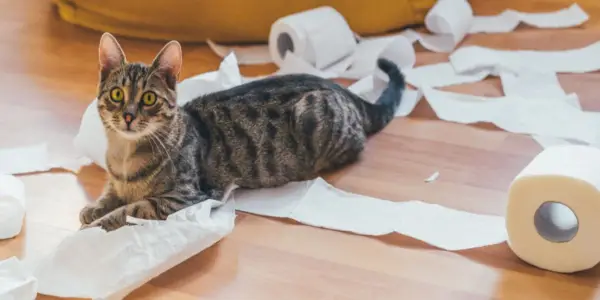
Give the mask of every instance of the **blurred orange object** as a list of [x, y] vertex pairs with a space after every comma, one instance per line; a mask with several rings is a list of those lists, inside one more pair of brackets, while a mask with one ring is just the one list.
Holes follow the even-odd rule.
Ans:
[[379, 0], [361, 1], [339, 0], [299, 0], [295, 1], [255, 0], [219, 0], [215, 1], [201, 0], [172, 0], [168, 1], [136, 0], [52, 0], [57, 6], [61, 18], [67, 22], [100, 31], [107, 31], [117, 35], [156, 40], [177, 40], [183, 42], [203, 42], [207, 39], [222, 43], [267, 42], [271, 24], [278, 18], [298, 12], [322, 6], [331, 6], [340, 12], [346, 19], [353, 31], [361, 35], [379, 34], [416, 23], [422, 23], [427, 12], [434, 4], [436, 0]]

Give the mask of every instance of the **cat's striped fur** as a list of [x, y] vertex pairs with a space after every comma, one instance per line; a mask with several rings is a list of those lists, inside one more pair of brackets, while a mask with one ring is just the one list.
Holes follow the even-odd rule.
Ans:
[[[288, 75], [271, 77], [200, 97], [182, 106], [176, 104], [175, 84], [181, 65], [181, 49], [177, 42], [166, 44], [150, 66], [127, 63], [120, 47], [112, 35], [104, 34], [100, 44], [100, 81], [98, 91], [98, 109], [106, 130], [108, 140], [107, 161], [109, 179], [104, 192], [100, 199], [82, 210], [80, 218], [84, 227], [99, 226], [111, 231], [123, 225], [127, 216], [150, 219], [165, 219], [169, 214], [209, 198], [219, 199], [228, 185], [233, 183], [243, 188], [276, 187], [290, 182], [314, 178], [318, 173], [343, 167], [357, 160], [364, 148], [367, 137], [382, 130], [393, 118], [405, 87], [404, 77], [393, 62], [382, 59], [378, 60], [378, 66], [390, 76], [389, 85], [375, 104], [368, 103], [345, 88], [332, 81], [309, 75]], [[143, 105], [146, 91], [153, 92], [158, 100], [151, 105]], [[123, 90], [122, 102], [111, 100], [111, 92], [116, 87]]]

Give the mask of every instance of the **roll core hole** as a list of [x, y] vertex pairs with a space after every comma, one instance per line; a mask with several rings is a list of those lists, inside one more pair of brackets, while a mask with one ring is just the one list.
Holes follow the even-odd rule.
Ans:
[[561, 203], [553, 201], [549, 201], [543, 203], [536, 211], [534, 215], [534, 225], [538, 233], [542, 237], [551, 242], [559, 243], [568, 242], [574, 238], [578, 231], [578, 220], [576, 214], [567, 206]]
[[285, 55], [289, 49], [290, 52], [294, 52], [294, 44], [291, 37], [288, 33], [283, 33], [278, 36], [277, 41], [277, 47], [279, 54], [281, 58], [285, 58]]

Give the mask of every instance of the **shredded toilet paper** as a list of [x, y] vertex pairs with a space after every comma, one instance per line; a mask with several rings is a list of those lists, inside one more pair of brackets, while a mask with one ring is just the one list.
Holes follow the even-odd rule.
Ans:
[[164, 221], [141, 222], [141, 225], [127, 226], [108, 233], [99, 228], [92, 228], [79, 231], [64, 239], [48, 256], [41, 260], [35, 269], [34, 276], [38, 279], [39, 287], [38, 292], [45, 295], [69, 298], [122, 299], [132, 291], [160, 274], [213, 245], [231, 232], [234, 228], [235, 218], [234, 202], [226, 201], [208, 200], [172, 214]]
[[24, 183], [18, 178], [11, 175], [4, 174], [0, 174], [0, 240], [12, 238], [16, 236], [21, 232], [26, 210], [25, 195], [25, 190]]
[[[217, 55], [224, 57], [232, 52], [236, 54], [241, 64], [260, 64], [273, 61], [281, 68], [285, 68], [287, 73], [305, 73], [318, 74], [320, 70], [331, 77], [359, 79], [369, 75], [375, 70], [376, 61], [386, 49], [396, 63], [404, 69], [411, 68], [414, 64], [415, 54], [413, 44], [418, 41], [427, 49], [436, 52], [452, 52], [467, 34], [509, 32], [514, 30], [521, 22], [537, 28], [563, 28], [581, 25], [590, 18], [577, 4], [554, 12], [530, 13], [520, 12], [509, 9], [497, 15], [491, 16], [474, 16], [470, 4], [465, 0], [439, 0], [426, 15], [425, 24], [430, 33], [423, 33], [409, 29], [397, 34], [380, 37], [356, 37], [342, 15], [333, 8], [326, 6], [299, 12], [279, 19], [272, 25], [268, 45], [240, 47], [225, 47], [209, 40], [208, 44]], [[285, 61], [286, 53], [293, 54], [297, 57], [290, 61]], [[297, 59], [303, 60], [305, 64], [297, 63]], [[429, 86], [440, 86], [432, 82]], [[420, 81], [431, 77], [423, 76]]]
[[13, 256], [5, 260], [0, 261], [0, 299], [5, 300], [31, 300], [36, 299], [38, 284], [37, 280], [23, 265], [19, 260], [19, 259]]
[[321, 178], [309, 181], [294, 182], [278, 188], [250, 190], [238, 190], [234, 194], [237, 210], [260, 215], [291, 219], [311, 226], [355, 233], [362, 235], [376, 236], [397, 233], [412, 237], [439, 248], [451, 251], [462, 250], [505, 242], [504, 217], [474, 214], [420, 201], [393, 202], [347, 192], [337, 189]]
[[430, 88], [423, 88], [424, 95], [433, 110], [441, 120], [466, 124], [471, 124], [481, 122], [487, 122], [492, 123], [504, 130], [515, 133], [540, 135], [541, 136], [576, 140], [592, 144], [598, 144], [599, 138], [600, 118], [596, 115], [583, 112], [570, 104], [578, 99], [576, 94], [571, 94], [566, 97], [574, 100], [567, 100], [563, 97], [534, 97], [508, 96], [493, 98], [468, 95], [442, 91]]
[[445, 62], [443, 63], [433, 64], [417, 67], [413, 69], [402, 70], [406, 77], [406, 81], [412, 85], [419, 88], [424, 86], [429, 87], [441, 87], [459, 84], [475, 82], [481, 81], [491, 74], [491, 70], [487, 70], [473, 71], [461, 73], [456, 73], [454, 69], [450, 63]]
[[[578, 110], [590, 120], [600, 120], [600, 113], [592, 111], [583, 111], [578, 98], [566, 94], [559, 81], [556, 73], [543, 73], [532, 71], [528, 71], [517, 74], [506, 72], [500, 74], [503, 89], [506, 96], [513, 96], [525, 98], [533, 97], [534, 98], [544, 98], [561, 99], [567, 104]], [[563, 138], [533, 134], [532, 138], [544, 148], [561, 145], [588, 145], [597, 147], [600, 146], [597, 142], [577, 140], [570, 138]], [[588, 128], [588, 131], [596, 132], [597, 128]]]
[[538, 73], [582, 73], [595, 71], [600, 69], [600, 59], [597, 54], [600, 50], [600, 42], [596, 42], [585, 47], [562, 51], [548, 51], [526, 50], [513, 51], [505, 50], [498, 50], [477, 46], [467, 46], [459, 48], [448, 57], [456, 72], [460, 73], [476, 71], [480, 71], [485, 69], [517, 73], [537, 72]]
[[[564, 101], [581, 111], [581, 106], [577, 97], [569, 97], [562, 88], [558, 78], [555, 73], [540, 73], [532, 71], [516, 74], [505, 72], [500, 73], [501, 82], [505, 96], [530, 97], [541, 98], [546, 97], [564, 99]], [[559, 145], [568, 145], [574, 142], [566, 139], [548, 136], [534, 135], [531, 137], [544, 148]]]
[[489, 16], [475, 16], [468, 33], [501, 33], [513, 31], [521, 22], [533, 27], [544, 28], [564, 28], [578, 26], [589, 20], [589, 15], [583, 11], [579, 5], [574, 3], [570, 7], [553, 12], [541, 13], [530, 13], [520, 12], [510, 9], [508, 9], [497, 15]]

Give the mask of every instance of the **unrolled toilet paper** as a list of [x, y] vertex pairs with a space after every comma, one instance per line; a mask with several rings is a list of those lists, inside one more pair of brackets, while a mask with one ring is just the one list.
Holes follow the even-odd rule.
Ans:
[[37, 278], [39, 285], [38, 293], [46, 295], [68, 298], [77, 298], [114, 300], [122, 299], [131, 292], [155, 277], [216, 243], [233, 230], [236, 216], [233, 202], [216, 200], [211, 199], [186, 208], [171, 215], [165, 221], [132, 219], [128, 221], [139, 225], [124, 227], [116, 231], [106, 232], [97, 227], [78, 231], [67, 237], [35, 266], [33, 275]]
[[25, 192], [24, 183], [19, 179], [11, 175], [0, 174], [0, 240], [12, 238], [18, 235], [21, 231], [23, 222], [25, 215]]
[[556, 272], [570, 273], [592, 268], [600, 262], [600, 240], [598, 234], [600, 227], [600, 166], [600, 149], [594, 147], [577, 145], [548, 147], [534, 158], [516, 177], [510, 186], [506, 217], [506, 225], [509, 246], [517, 256], [532, 265]]

